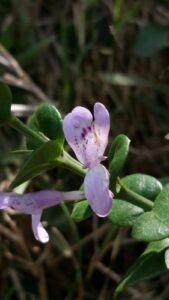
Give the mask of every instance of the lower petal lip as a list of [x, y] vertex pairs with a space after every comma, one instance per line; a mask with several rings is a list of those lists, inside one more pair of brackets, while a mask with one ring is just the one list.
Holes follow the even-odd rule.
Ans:
[[113, 193], [109, 190], [109, 178], [108, 173], [104, 166], [100, 164], [95, 167], [89, 170], [85, 178], [84, 183], [84, 187], [85, 195], [91, 207], [96, 214], [100, 217], [105, 217], [110, 213], [112, 206]]

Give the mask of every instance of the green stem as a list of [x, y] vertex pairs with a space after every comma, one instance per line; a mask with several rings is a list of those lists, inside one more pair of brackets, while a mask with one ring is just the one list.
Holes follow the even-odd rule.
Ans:
[[48, 141], [48, 138], [37, 133], [27, 126], [21, 121], [16, 117], [14, 116], [12, 116], [10, 120], [10, 125], [20, 132], [20, 133], [24, 134], [27, 137], [32, 138], [36, 141], [38, 141], [43, 144], [44, 143]]
[[[15, 116], [12, 116], [10, 120], [10, 125], [23, 134], [27, 137], [34, 139], [36, 143], [37, 142], [43, 144], [49, 140], [48, 138], [44, 136], [39, 134], [27, 126]], [[85, 176], [86, 172], [81, 163], [80, 163], [69, 155], [66, 151], [63, 151], [62, 155], [61, 156], [57, 158], [57, 165], [69, 169], [74, 172], [78, 174], [83, 177]]]
[[152, 209], [154, 205], [154, 203], [148, 199], [136, 193], [125, 186], [125, 185], [119, 177], [118, 176], [117, 180], [122, 189], [125, 191], [128, 196], [130, 196], [130, 199], [125, 199], [126, 201], [135, 205], [138, 206], [146, 211], [148, 211], [152, 210]]
[[66, 168], [74, 172], [83, 177], [85, 176], [87, 171], [83, 168], [82, 164], [80, 163], [69, 155], [66, 151], [63, 151], [63, 152], [62, 156], [57, 159], [58, 165], [62, 167]]

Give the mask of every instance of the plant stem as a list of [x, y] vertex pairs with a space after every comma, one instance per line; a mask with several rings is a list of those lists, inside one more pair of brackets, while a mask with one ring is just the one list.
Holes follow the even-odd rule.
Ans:
[[148, 211], [152, 210], [152, 209], [154, 205], [154, 203], [148, 199], [136, 193], [125, 186], [125, 185], [119, 177], [118, 176], [117, 180], [121, 188], [125, 191], [128, 196], [130, 196], [130, 199], [124, 199], [128, 202], [140, 207], [141, 208], [145, 210], [143, 211]]
[[37, 133], [33, 130], [27, 126], [21, 121], [16, 117], [14, 116], [12, 116], [10, 120], [10, 123], [9, 124], [21, 133], [25, 135], [26, 137], [33, 138], [34, 140], [39, 142], [43, 144], [44, 143], [50, 140], [48, 138]]
[[57, 160], [59, 166], [69, 169], [74, 172], [83, 177], [85, 176], [87, 171], [83, 168], [82, 164], [80, 163], [69, 155], [66, 151], [63, 151], [62, 157], [61, 155]]
[[[10, 125], [27, 137], [30, 138], [34, 139], [35, 142], [42, 144], [49, 141], [49, 139], [48, 138], [44, 136], [39, 134], [30, 128], [17, 118], [18, 117], [12, 116], [10, 120]], [[84, 177], [86, 173], [86, 171], [83, 167], [81, 163], [80, 163], [69, 155], [64, 149], [62, 155], [58, 157], [56, 161], [59, 166], [69, 169], [74, 172]]]

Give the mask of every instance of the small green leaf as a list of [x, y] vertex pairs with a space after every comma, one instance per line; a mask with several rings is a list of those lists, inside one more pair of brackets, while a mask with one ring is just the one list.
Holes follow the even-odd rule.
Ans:
[[[161, 191], [162, 189], [162, 184], [155, 178], [145, 174], [138, 173], [130, 175], [122, 178], [122, 182], [131, 190], [140, 195], [151, 200], [154, 200]], [[130, 200], [130, 196], [128, 194], [127, 196], [125, 192], [122, 188], [118, 194], [118, 198]]]
[[152, 241], [159, 240], [165, 238], [169, 235], [169, 184], [167, 184], [159, 194], [155, 200], [154, 205], [154, 206], [151, 212], [147, 212], [138, 217], [133, 227], [133, 231], [132, 234], [135, 239], [139, 240], [148, 241]]
[[[29, 128], [36, 132], [40, 134], [39, 129], [38, 121], [37, 120], [35, 112], [29, 119], [27, 124]], [[42, 144], [39, 140], [36, 140], [30, 137], [28, 138], [27, 136], [26, 140], [26, 144], [28, 149], [35, 149], [39, 148]]]
[[130, 226], [129, 227], [133, 225], [136, 219], [140, 214], [144, 212], [143, 209], [139, 208], [139, 207], [127, 202], [123, 200], [117, 199], [113, 199], [113, 205], [111, 213], [108, 216], [109, 221], [114, 224], [118, 226], [126, 227]]
[[20, 169], [19, 172], [14, 180], [11, 185], [11, 189], [15, 188], [16, 187], [26, 181], [35, 177], [39, 175], [45, 171], [50, 169], [56, 166], [57, 164], [57, 159], [61, 152], [61, 148], [59, 144], [54, 140], [55, 141], [50, 141], [45, 143], [31, 154], [28, 159]]
[[[37, 110], [31, 117], [28, 122], [28, 126], [35, 131], [44, 135], [50, 139], [55, 140], [61, 145], [59, 146], [63, 146], [64, 140], [64, 136], [62, 126], [62, 119], [60, 114], [56, 107], [52, 105], [47, 103], [48, 104], [42, 104]], [[30, 149], [35, 149], [41, 145], [35, 141], [31, 139], [27, 139], [27, 147]]]
[[[136, 220], [138, 216], [139, 216], [144, 212], [143, 209], [142, 209], [137, 206], [127, 202], [126, 200], [131, 200], [131, 196], [124, 191], [126, 190], [121, 189], [119, 193], [116, 196], [119, 198], [113, 200], [113, 207], [111, 212], [108, 217], [109, 220], [114, 224], [120, 226], [132, 226]], [[128, 189], [142, 196], [151, 200], [154, 200], [159, 193], [161, 192], [162, 188], [162, 186], [160, 182], [155, 178], [151, 176], [143, 174], [133, 174], [122, 178], [122, 181]], [[120, 199], [125, 199], [125, 202], [124, 200]]]
[[150, 243], [145, 250], [123, 277], [121, 281], [115, 291], [114, 297], [116, 298], [124, 289], [128, 287], [149, 279], [154, 277], [160, 274], [167, 272], [167, 268], [165, 264], [164, 257], [164, 253], [166, 248], [168, 248], [169, 244], [169, 240], [168, 238], [161, 241], [155, 242]]
[[64, 140], [64, 136], [62, 128], [62, 119], [60, 114], [56, 107], [50, 104], [44, 104], [40, 106], [36, 113], [37, 119], [39, 126], [40, 131], [41, 131], [48, 137], [53, 140], [57, 140], [59, 144], [61, 144], [63, 145]]
[[71, 216], [76, 222], [79, 222], [84, 220], [88, 218], [92, 215], [92, 210], [91, 210], [89, 205], [87, 201], [85, 200], [83, 201], [82, 201], [75, 203]]
[[10, 89], [7, 85], [1, 82], [0, 83], [0, 125], [1, 125], [9, 121], [11, 116], [11, 112], [12, 96]]
[[120, 134], [113, 140], [109, 153], [109, 162], [110, 180], [110, 185], [113, 190], [114, 190], [116, 182], [116, 179], [123, 167], [127, 158], [129, 150], [129, 147], [130, 141], [126, 135]]
[[137, 36], [134, 46], [134, 53], [142, 57], [150, 56], [155, 54], [166, 46], [169, 40], [169, 26], [163, 26], [159, 24], [153, 23], [149, 23], [140, 30]]

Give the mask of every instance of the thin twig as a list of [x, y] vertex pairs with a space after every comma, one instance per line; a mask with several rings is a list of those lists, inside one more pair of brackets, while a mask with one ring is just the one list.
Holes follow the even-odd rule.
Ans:
[[17, 61], [7, 50], [4, 46], [0, 45], [0, 63], [10, 71], [5, 73], [0, 77], [0, 81], [4, 82], [12, 86], [14, 86], [28, 91], [34, 95], [35, 97], [44, 102], [45, 101], [50, 101], [50, 100], [46, 94], [36, 85], [30, 77], [22, 68]]
[[14, 269], [9, 269], [8, 272], [9, 276], [11, 279], [14, 285], [16, 292], [17, 292], [18, 300], [26, 300], [26, 296], [24, 291], [22, 287], [22, 285], [20, 281], [19, 277], [17, 273]]

